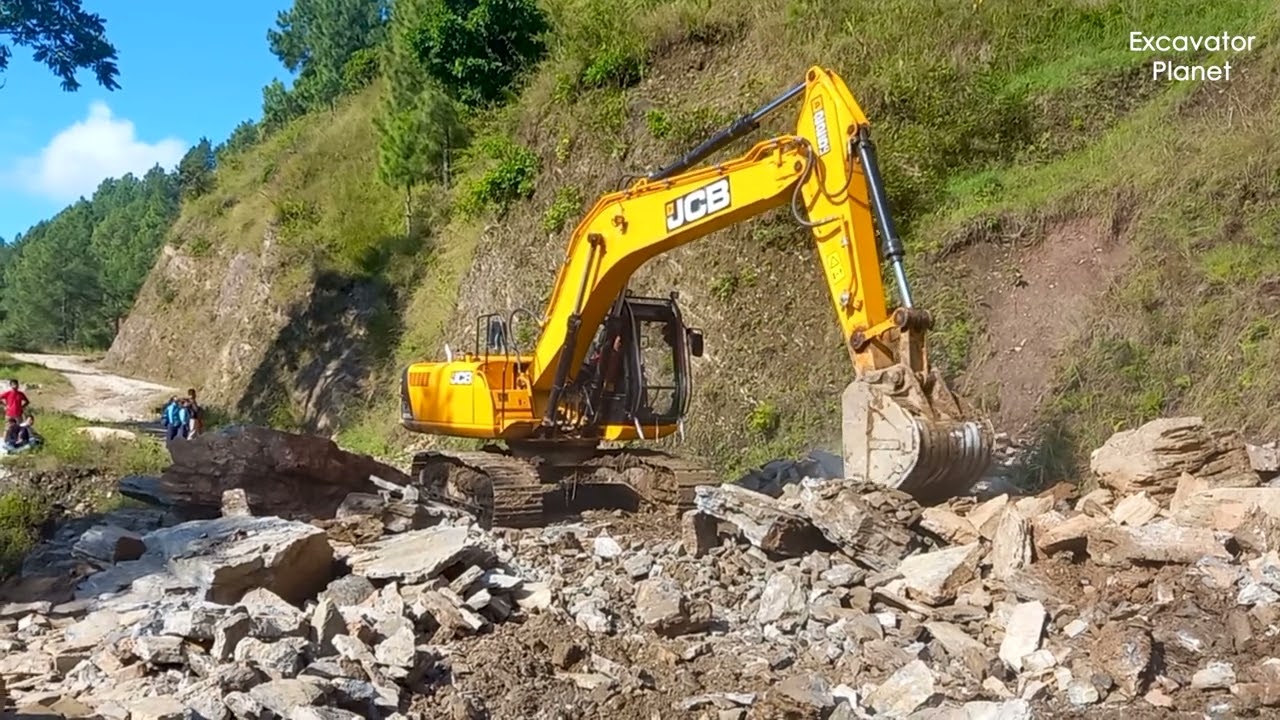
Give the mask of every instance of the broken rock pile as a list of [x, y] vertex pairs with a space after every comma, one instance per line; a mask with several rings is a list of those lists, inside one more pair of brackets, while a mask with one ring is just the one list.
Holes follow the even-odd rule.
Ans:
[[[398, 514], [386, 508], [404, 507], [404, 498], [353, 493], [338, 519], [313, 523], [247, 515], [242, 491], [228, 492], [225, 517], [159, 527], [159, 514], [131, 509], [90, 527], [69, 526], [31, 561], [27, 580], [52, 567], [80, 567], [85, 577], [61, 597], [48, 595], [49, 583], [38, 584], [46, 598], [0, 606], [0, 674], [18, 711], [137, 720], [168, 718], [386, 718], [408, 711], [413, 693], [424, 693], [449, 673], [435, 644], [489, 630], [539, 599], [539, 586], [525, 583], [504, 561], [504, 543], [473, 527], [468, 518], [443, 512]], [[353, 526], [365, 528], [359, 545], [340, 539]], [[7, 587], [9, 595], [31, 585], [21, 579]], [[352, 506], [374, 513], [359, 517]]]
[[564, 641], [546, 643], [559, 663], [547, 673], [580, 689], [594, 711], [623, 717], [638, 693], [684, 695], [645, 706], [695, 717], [1026, 717], [1122, 706], [1131, 714], [1161, 716], [1171, 710], [1225, 718], [1280, 705], [1280, 662], [1267, 647], [1280, 621], [1279, 488], [1265, 484], [1280, 468], [1275, 451], [1251, 446], [1205, 427], [1199, 418], [1172, 418], [1114, 437], [1092, 458], [1097, 489], [1082, 495], [1064, 484], [1035, 495], [956, 499], [942, 506], [922, 508], [902, 493], [843, 481], [804, 479], [779, 485], [776, 495], [734, 485], [698, 488], [697, 509], [682, 517], [679, 538], [662, 526], [626, 519], [552, 528], [517, 535], [516, 554], [549, 579], [553, 613], [589, 638], [564, 651]]
[[138, 510], [64, 528], [8, 590], [39, 593], [0, 607], [0, 672], [13, 703], [73, 717], [345, 718], [369, 717], [585, 719], [590, 718], [1015, 718], [1090, 715], [1229, 717], [1272, 712], [1280, 705], [1280, 657], [1270, 642], [1280, 628], [1280, 517], [1280, 452], [1208, 428], [1198, 418], [1169, 418], [1115, 436], [1094, 454], [1088, 493], [1063, 484], [1029, 496], [1010, 492], [922, 507], [903, 493], [868, 485], [775, 472], [763, 482], [702, 487], [686, 515], [596, 513], [540, 529], [483, 532], [459, 513], [421, 501], [414, 489], [378, 479], [346, 495], [332, 517], [299, 520], [262, 516], [263, 504], [231, 489], [218, 518], [162, 526], [157, 516]]

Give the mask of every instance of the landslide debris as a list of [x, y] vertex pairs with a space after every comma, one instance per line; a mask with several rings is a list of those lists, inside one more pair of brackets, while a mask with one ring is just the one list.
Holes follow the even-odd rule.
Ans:
[[[299, 518], [265, 504], [254, 486], [225, 489], [221, 517], [178, 522], [158, 510], [129, 510], [64, 525], [8, 587], [0, 615], [0, 670], [12, 708], [56, 717], [357, 718], [1018, 718], [1087, 715], [1230, 717], [1271, 712], [1280, 704], [1280, 665], [1270, 641], [1280, 623], [1280, 488], [1269, 484], [1280, 469], [1274, 446], [1250, 446], [1193, 418], [1173, 418], [1112, 438], [1092, 458], [1098, 488], [1083, 494], [1064, 484], [1030, 496], [1006, 493], [923, 508], [901, 493], [823, 476], [823, 463], [811, 462], [766, 493], [738, 483], [699, 488], [696, 509], [682, 515], [595, 513], [537, 530], [485, 532], [460, 512], [421, 504], [415, 489], [379, 478], [370, 489], [349, 492], [330, 517]], [[78, 577], [19, 597], [31, 577]]]

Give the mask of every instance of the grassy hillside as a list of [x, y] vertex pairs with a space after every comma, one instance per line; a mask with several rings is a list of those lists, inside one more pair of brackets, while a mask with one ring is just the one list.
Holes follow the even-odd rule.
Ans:
[[[509, 104], [468, 118], [475, 141], [460, 159], [451, 187], [421, 187], [417, 204], [430, 210], [422, 236], [403, 238], [400, 194], [377, 184], [371, 115], [380, 86], [294, 123], [220, 172], [214, 193], [187, 207], [109, 358], [115, 364], [214, 388], [218, 401], [250, 416], [339, 430], [347, 444], [384, 455], [415, 440], [396, 428], [395, 371], [405, 363], [471, 342], [476, 313], [522, 306], [539, 313], [578, 215], [596, 196], [672, 159], [714, 130], [796, 82], [811, 63], [833, 67], [847, 80], [872, 120], [920, 302], [939, 316], [934, 355], [1008, 429], [1046, 437], [1040, 470], [1060, 475], [1109, 432], [1166, 412], [1196, 412], [1261, 433], [1276, 431], [1270, 411], [1280, 388], [1266, 361], [1275, 354], [1280, 252], [1275, 243], [1280, 166], [1277, 150], [1277, 11], [1264, 0], [1078, 1], [939, 4], [901, 0], [795, 0], [773, 6], [716, 0], [547, 0], [553, 47]], [[708, 332], [686, 445], [730, 470], [838, 440], [838, 398], [850, 372], [807, 239], [786, 214], [778, 212], [675, 251], [642, 270], [637, 290], [679, 289], [690, 321]], [[1129, 51], [1129, 33], [1154, 35], [1240, 34], [1257, 36], [1253, 52], [1147, 54]], [[1150, 78], [1152, 60], [1233, 65], [1230, 82], [1175, 82]], [[753, 141], [794, 127], [795, 107], [770, 119]]]

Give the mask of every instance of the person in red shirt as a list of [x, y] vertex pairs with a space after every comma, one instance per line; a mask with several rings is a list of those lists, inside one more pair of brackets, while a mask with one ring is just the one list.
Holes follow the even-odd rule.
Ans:
[[10, 389], [0, 394], [0, 399], [4, 399], [6, 418], [21, 419], [26, 408], [30, 402], [27, 396], [19, 388], [19, 381], [16, 379], [10, 379]]

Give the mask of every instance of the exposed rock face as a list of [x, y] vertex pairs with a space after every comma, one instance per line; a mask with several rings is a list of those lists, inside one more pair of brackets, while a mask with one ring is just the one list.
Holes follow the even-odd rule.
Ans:
[[274, 515], [296, 519], [331, 518], [350, 492], [376, 492], [377, 488], [369, 479], [372, 474], [394, 483], [407, 484], [409, 479], [403, 472], [368, 457], [343, 451], [331, 440], [318, 436], [290, 433], [257, 426], [233, 426], [186, 441], [169, 445], [173, 463], [156, 482], [133, 478], [121, 483], [122, 495], [169, 506], [187, 517], [215, 517], [219, 514], [224, 492], [238, 488], [245, 490], [250, 512], [256, 515]]

